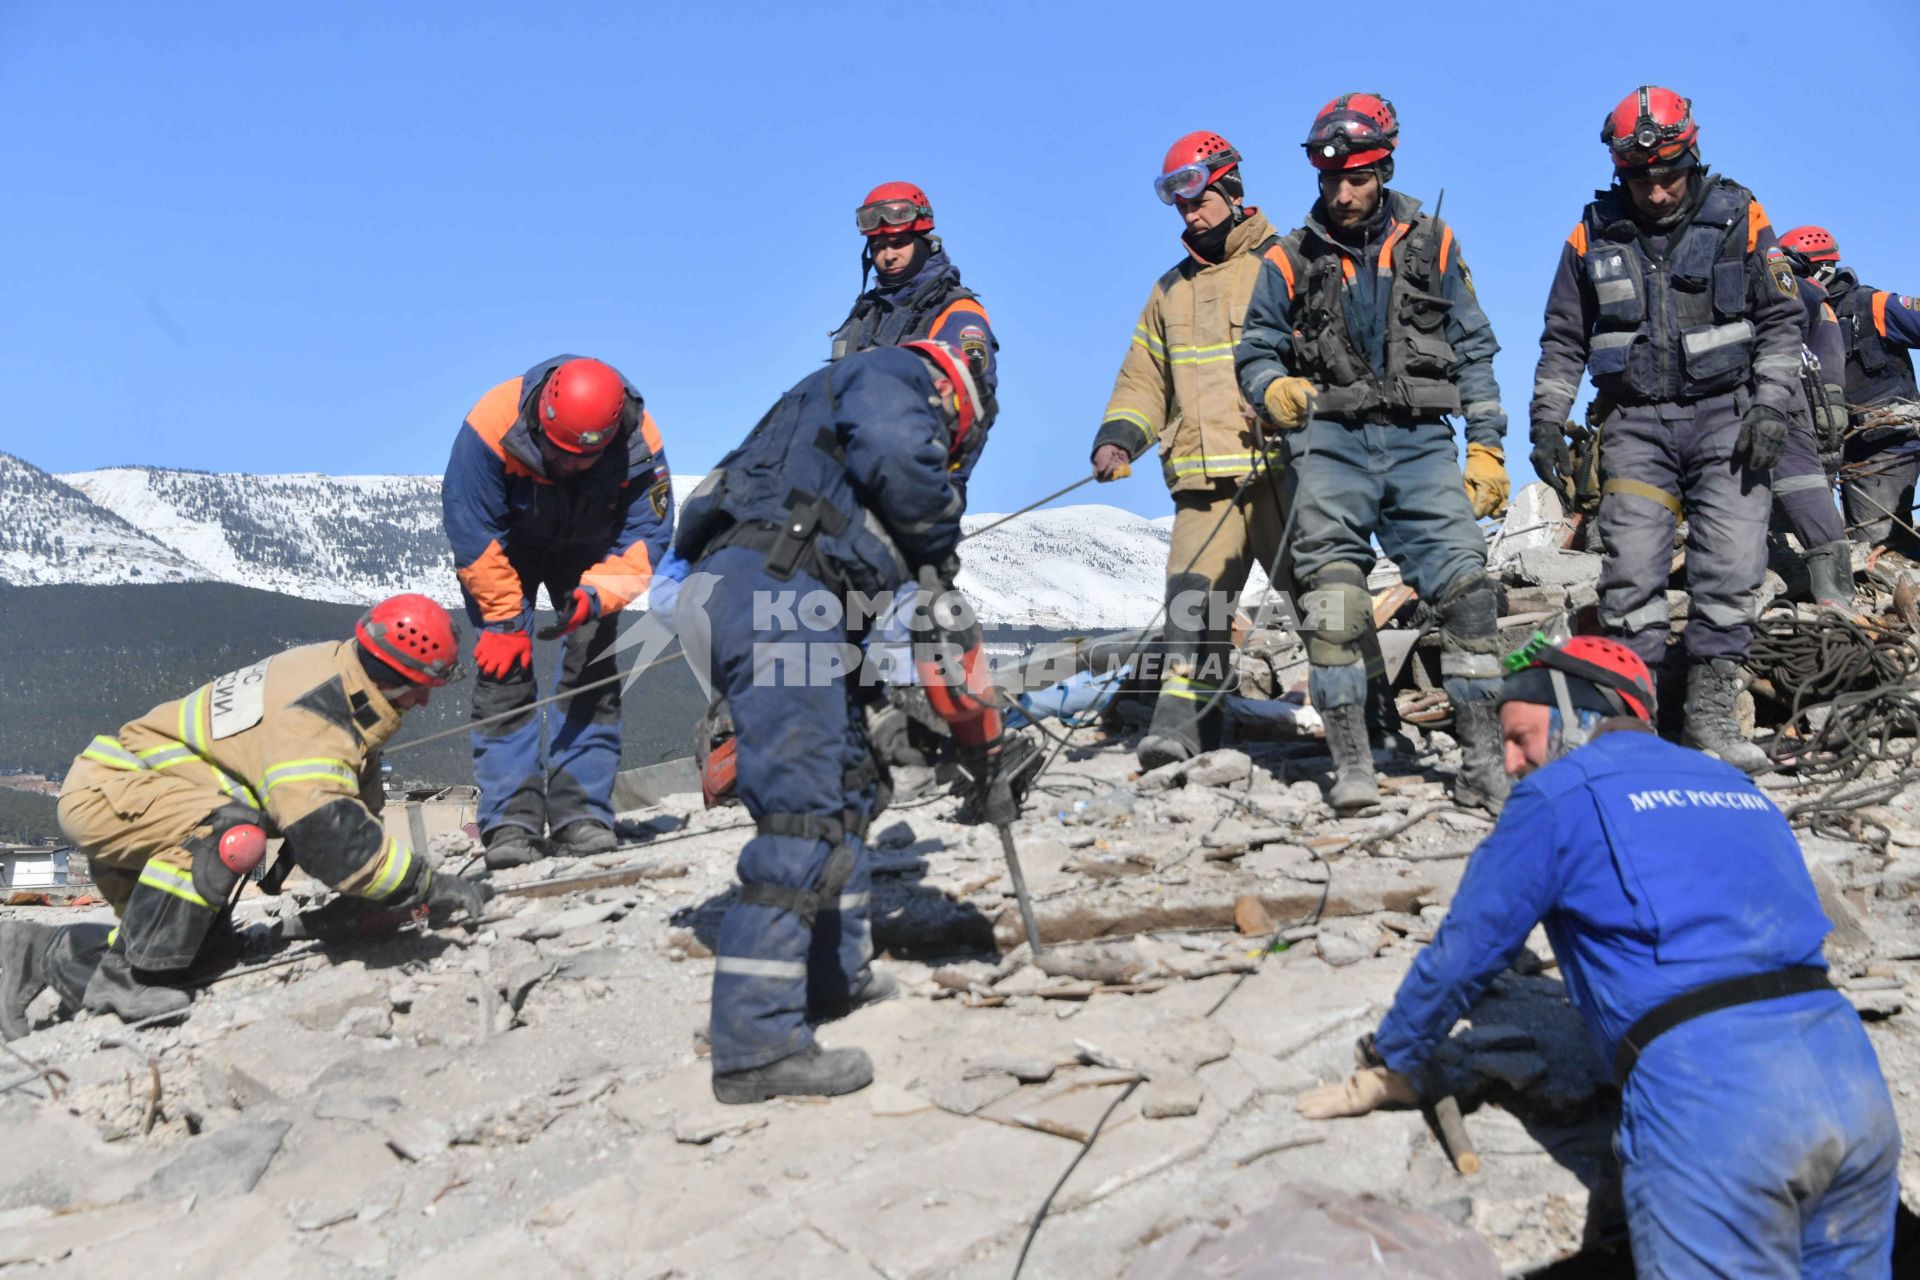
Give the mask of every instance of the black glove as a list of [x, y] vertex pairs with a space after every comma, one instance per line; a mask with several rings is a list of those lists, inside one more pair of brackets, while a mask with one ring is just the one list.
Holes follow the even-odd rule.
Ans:
[[1782, 412], [1768, 405], [1756, 403], [1745, 413], [1735, 448], [1736, 456], [1742, 457], [1751, 470], [1766, 471], [1773, 467], [1781, 455], [1791, 427], [1791, 420]]
[[1849, 420], [1843, 389], [1829, 385], [1824, 388], [1826, 403], [1815, 412], [1815, 426], [1823, 459], [1831, 454], [1836, 464], [1841, 454]]
[[1572, 461], [1563, 422], [1545, 420], [1533, 422], [1531, 435], [1534, 447], [1530, 455], [1530, 460], [1539, 477], [1562, 498], [1564, 504], [1571, 510], [1573, 500]]
[[463, 912], [469, 921], [479, 919], [492, 895], [492, 889], [486, 884], [447, 872], [433, 874], [425, 901], [429, 909], [429, 924], [433, 927], [441, 927], [450, 922], [454, 914]]

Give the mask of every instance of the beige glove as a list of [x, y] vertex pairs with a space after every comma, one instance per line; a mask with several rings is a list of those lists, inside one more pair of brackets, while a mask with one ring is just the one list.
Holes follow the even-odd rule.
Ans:
[[1470, 442], [1466, 447], [1465, 486], [1474, 517], [1499, 516], [1505, 512], [1510, 489], [1510, 481], [1504, 465], [1504, 450]]
[[1296, 1100], [1296, 1111], [1307, 1119], [1326, 1119], [1361, 1116], [1386, 1105], [1411, 1106], [1419, 1102], [1419, 1094], [1409, 1079], [1385, 1067], [1369, 1067], [1360, 1070], [1340, 1083], [1321, 1086], [1302, 1093]]
[[1310, 411], [1314, 388], [1310, 380], [1297, 377], [1279, 377], [1269, 384], [1263, 397], [1267, 414], [1274, 424], [1284, 430], [1297, 429], [1305, 425]]

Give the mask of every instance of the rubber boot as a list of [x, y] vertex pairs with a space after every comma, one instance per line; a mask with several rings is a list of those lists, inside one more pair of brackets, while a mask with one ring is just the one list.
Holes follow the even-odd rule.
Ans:
[[[1176, 608], [1174, 603], [1209, 589], [1209, 579], [1199, 574], [1175, 574], [1167, 580], [1169, 610], [1163, 631], [1162, 659], [1165, 667], [1148, 734], [1137, 748], [1137, 760], [1144, 771], [1188, 759], [1220, 745], [1223, 707], [1215, 695], [1223, 675], [1223, 645], [1196, 624], [1205, 620], [1194, 616], [1190, 602]], [[1206, 715], [1200, 713], [1211, 702]]]
[[1851, 563], [1851, 542], [1843, 540], [1820, 545], [1807, 551], [1804, 558], [1809, 577], [1812, 597], [1815, 604], [1844, 610], [1851, 609], [1854, 599], [1854, 584]]
[[1511, 787], [1511, 781], [1504, 767], [1504, 746], [1497, 701], [1493, 699], [1477, 699], [1455, 706], [1455, 734], [1461, 746], [1462, 762], [1452, 785], [1452, 799], [1457, 806], [1464, 808], [1483, 808], [1496, 816], [1500, 813]]
[[858, 1091], [873, 1081], [873, 1064], [865, 1051], [857, 1048], [826, 1049], [816, 1043], [797, 1054], [757, 1068], [712, 1076], [715, 1099], [724, 1104], [751, 1104], [785, 1096], [837, 1096]]
[[486, 833], [484, 861], [488, 870], [499, 870], [526, 865], [536, 861], [542, 856], [531, 831], [516, 825], [504, 825]]
[[16, 921], [0, 923], [0, 1039], [12, 1041], [27, 1035], [30, 1029], [26, 1016], [27, 1007], [48, 985], [46, 962], [47, 952], [58, 932], [57, 927]]
[[555, 856], [570, 857], [584, 857], [611, 852], [618, 846], [614, 831], [598, 821], [584, 819], [567, 824], [551, 837]]
[[1355, 704], [1326, 710], [1321, 713], [1327, 745], [1336, 771], [1328, 795], [1328, 804], [1338, 812], [1345, 813], [1365, 808], [1378, 802], [1380, 795], [1374, 770], [1363, 705]]
[[1744, 685], [1743, 673], [1739, 665], [1728, 659], [1717, 658], [1693, 664], [1689, 669], [1685, 710], [1684, 735], [1686, 744], [1710, 754], [1751, 774], [1763, 773], [1773, 767], [1764, 752], [1742, 736], [1733, 715], [1734, 701]]
[[126, 1024], [186, 1015], [191, 1005], [191, 994], [180, 987], [147, 983], [137, 973], [117, 942], [103, 956], [85, 990], [82, 1007], [92, 1012], [116, 1014]]

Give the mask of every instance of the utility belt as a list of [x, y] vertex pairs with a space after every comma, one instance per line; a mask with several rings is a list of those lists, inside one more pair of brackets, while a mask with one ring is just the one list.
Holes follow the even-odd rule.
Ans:
[[799, 569], [833, 586], [838, 587], [840, 575], [819, 552], [816, 538], [822, 532], [835, 537], [849, 527], [848, 517], [824, 499], [796, 488], [786, 498], [787, 517], [782, 521], [762, 520], [737, 522], [715, 537], [708, 545], [703, 555], [728, 547], [743, 546], [763, 553], [768, 575], [785, 582]]
[[1664, 1002], [1637, 1020], [1622, 1037], [1614, 1056], [1614, 1072], [1616, 1084], [1623, 1089], [1640, 1055], [1659, 1036], [1691, 1020], [1727, 1008], [1821, 990], [1833, 990], [1827, 969], [1815, 966], [1795, 966], [1708, 983]]

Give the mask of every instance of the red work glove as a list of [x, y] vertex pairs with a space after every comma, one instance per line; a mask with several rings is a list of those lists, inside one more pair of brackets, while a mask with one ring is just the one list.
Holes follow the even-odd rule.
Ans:
[[575, 586], [565, 603], [558, 607], [555, 624], [539, 631], [539, 638], [544, 641], [564, 637], [589, 621], [596, 619], [601, 615], [598, 593], [592, 587]]
[[476, 668], [488, 677], [498, 680], [506, 679], [517, 668], [530, 667], [532, 637], [524, 630], [508, 631], [485, 631], [480, 634], [475, 644], [474, 659]]

